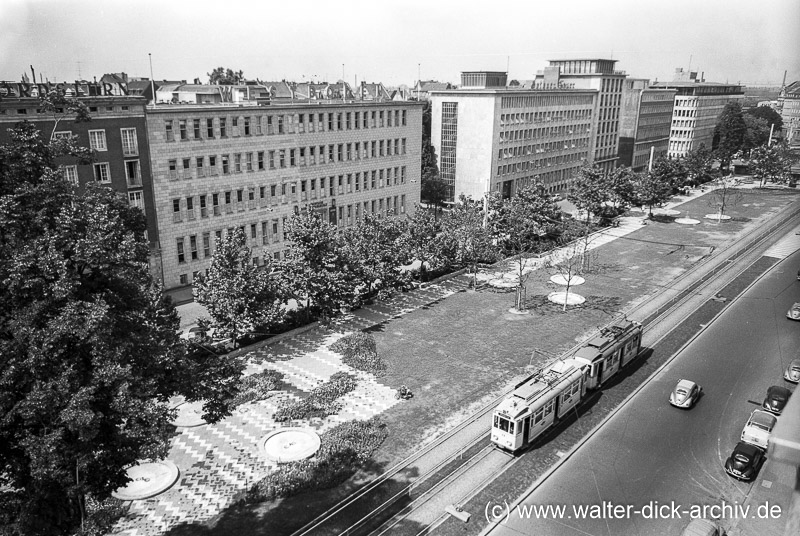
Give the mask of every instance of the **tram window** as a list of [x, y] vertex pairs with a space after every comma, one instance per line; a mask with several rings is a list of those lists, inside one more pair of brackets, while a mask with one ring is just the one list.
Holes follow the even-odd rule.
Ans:
[[503, 432], [514, 433], [514, 423], [504, 418], [499, 417], [495, 416], [495, 428], [497, 428]]
[[550, 400], [544, 408], [544, 415], [547, 416], [551, 414], [554, 410], [555, 402], [555, 400]]
[[533, 425], [537, 424], [543, 420], [544, 408], [538, 410], [534, 413], [533, 420]]

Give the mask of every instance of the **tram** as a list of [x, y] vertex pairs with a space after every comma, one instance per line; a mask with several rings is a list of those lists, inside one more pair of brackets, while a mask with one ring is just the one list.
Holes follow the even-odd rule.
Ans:
[[621, 319], [601, 329], [598, 334], [587, 341], [572, 355], [549, 364], [518, 385], [512, 393], [498, 405], [493, 414], [491, 441], [498, 447], [511, 452], [515, 452], [527, 446], [582, 401], [588, 391], [598, 389], [634, 359], [640, 353], [642, 328], [640, 323], [626, 319]]

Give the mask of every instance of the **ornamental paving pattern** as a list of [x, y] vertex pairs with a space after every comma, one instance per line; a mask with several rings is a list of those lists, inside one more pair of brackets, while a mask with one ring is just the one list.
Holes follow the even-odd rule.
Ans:
[[[271, 432], [283, 426], [307, 426], [321, 433], [340, 423], [356, 419], [367, 419], [383, 412], [397, 403], [394, 389], [380, 383], [373, 375], [354, 370], [342, 363], [340, 355], [330, 350], [329, 346], [347, 333], [367, 328], [440, 300], [464, 288], [464, 281], [456, 279], [401, 294], [390, 300], [365, 307], [336, 319], [331, 325], [332, 331], [320, 327], [247, 352], [245, 374], [253, 374], [269, 369], [282, 372], [284, 388], [268, 399], [239, 406], [230, 417], [214, 425], [178, 428], [172, 442], [168, 457], [181, 470], [177, 484], [163, 494], [149, 499], [130, 502], [128, 515], [117, 523], [112, 533], [127, 536], [150, 536], [160, 534], [180, 524], [202, 522], [217, 515], [243, 495], [246, 489], [276, 467], [276, 463], [269, 460], [259, 452], [258, 441]], [[302, 399], [313, 389], [338, 371], [348, 371], [359, 379], [356, 389], [341, 398], [343, 407], [339, 414], [323, 419], [278, 423], [273, 420], [274, 413], [283, 402]]]

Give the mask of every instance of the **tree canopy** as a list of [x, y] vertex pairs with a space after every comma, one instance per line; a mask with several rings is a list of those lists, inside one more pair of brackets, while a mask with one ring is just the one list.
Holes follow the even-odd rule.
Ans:
[[144, 214], [107, 187], [92, 183], [81, 190], [67, 180], [53, 162], [65, 145], [59, 141], [47, 144], [29, 122], [11, 129], [9, 144], [0, 147], [0, 307], [0, 490], [0, 532], [27, 534], [61, 534], [73, 530], [84, 517], [86, 495], [101, 501], [127, 481], [126, 468], [141, 459], [165, 456], [174, 413], [167, 399], [179, 393], [193, 400], [204, 398], [224, 412], [223, 394], [210, 382], [194, 383], [209, 367], [187, 354], [178, 336], [179, 320], [174, 307], [154, 284], [148, 271]]
[[745, 116], [750, 116], [762, 119], [766, 122], [768, 126], [774, 125], [774, 130], [777, 131], [781, 130], [783, 125], [783, 120], [781, 115], [774, 109], [768, 106], [757, 106], [750, 109], [745, 113]]
[[731, 160], [735, 154], [741, 150], [745, 142], [747, 130], [747, 126], [743, 117], [741, 106], [737, 101], [729, 101], [725, 106], [717, 122], [714, 133], [714, 142], [713, 146], [715, 154], [720, 161], [721, 169], [728, 169]]
[[234, 71], [232, 68], [217, 67], [207, 74], [209, 78], [209, 84], [216, 85], [233, 85], [241, 83], [244, 79], [243, 70]]

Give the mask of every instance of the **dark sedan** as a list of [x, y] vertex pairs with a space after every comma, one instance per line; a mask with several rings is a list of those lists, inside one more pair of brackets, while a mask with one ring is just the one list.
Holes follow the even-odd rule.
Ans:
[[792, 393], [789, 389], [779, 386], [772, 386], [768, 388], [767, 394], [763, 402], [763, 408], [772, 413], [780, 415]]
[[760, 467], [764, 460], [764, 451], [753, 445], [743, 442], [739, 442], [734, 449], [731, 455], [725, 462], [725, 469], [727, 473], [736, 478], [742, 480], [749, 481], [754, 479]]

